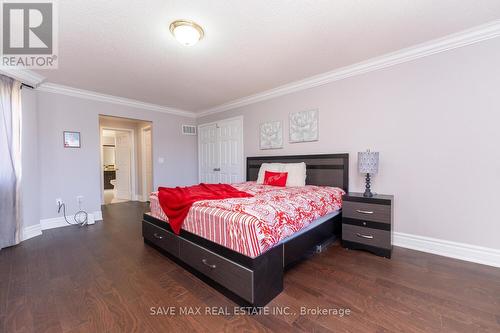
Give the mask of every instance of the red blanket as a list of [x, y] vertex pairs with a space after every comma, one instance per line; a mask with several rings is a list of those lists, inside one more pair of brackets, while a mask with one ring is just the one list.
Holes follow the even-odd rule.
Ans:
[[165, 214], [168, 218], [170, 226], [175, 233], [179, 234], [182, 225], [193, 203], [204, 200], [216, 200], [230, 198], [252, 197], [254, 195], [240, 191], [229, 185], [225, 184], [202, 184], [186, 187], [179, 187], [173, 188], [159, 187], [158, 194], [159, 203]]

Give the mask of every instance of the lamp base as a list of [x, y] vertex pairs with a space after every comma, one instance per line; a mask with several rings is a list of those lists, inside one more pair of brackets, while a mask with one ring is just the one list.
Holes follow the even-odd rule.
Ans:
[[373, 197], [373, 193], [371, 191], [370, 179], [370, 175], [368, 172], [366, 175], [366, 188], [364, 193], [363, 194], [364, 197]]

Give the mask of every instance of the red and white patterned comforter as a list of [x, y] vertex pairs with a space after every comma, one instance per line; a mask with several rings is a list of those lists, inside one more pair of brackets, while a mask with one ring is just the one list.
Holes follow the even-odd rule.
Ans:
[[[342, 205], [342, 196], [345, 192], [341, 188], [316, 186], [294, 187], [285, 188], [265, 185], [259, 185], [254, 182], [247, 182], [239, 184], [232, 184], [236, 189], [255, 195], [249, 198], [232, 198], [220, 200], [212, 200], [200, 201], [193, 204], [181, 228], [252, 258], [258, 256], [283, 240], [306, 227], [315, 220], [323, 216], [340, 209]], [[153, 192], [150, 197], [151, 205], [151, 215], [165, 221], [169, 221], [158, 203], [157, 192]]]

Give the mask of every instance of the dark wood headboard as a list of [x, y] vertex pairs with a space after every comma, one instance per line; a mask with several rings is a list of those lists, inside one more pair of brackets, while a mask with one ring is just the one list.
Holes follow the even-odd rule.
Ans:
[[307, 170], [306, 184], [311, 185], [330, 186], [339, 187], [348, 192], [349, 180], [348, 181], [349, 167], [349, 156], [346, 152], [345, 154], [330, 154], [308, 155], [278, 156], [247, 157], [247, 181], [253, 181], [257, 180], [259, 170], [262, 163], [296, 163], [305, 162]]

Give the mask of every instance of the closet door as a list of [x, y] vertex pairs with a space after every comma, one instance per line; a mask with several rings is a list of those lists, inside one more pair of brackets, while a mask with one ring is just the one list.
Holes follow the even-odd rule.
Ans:
[[239, 183], [244, 181], [243, 174], [244, 161], [243, 154], [243, 126], [241, 117], [218, 122], [217, 124], [219, 128], [220, 158], [220, 182], [229, 184], [234, 183]]
[[199, 183], [220, 183], [220, 168], [219, 164], [220, 158], [220, 144], [218, 138], [218, 129], [216, 124], [212, 124], [208, 125], [203, 125], [198, 128], [199, 162]]
[[206, 183], [236, 183], [244, 181], [243, 131], [243, 121], [242, 117], [239, 117], [199, 126], [198, 130], [199, 152], [199, 181]]

